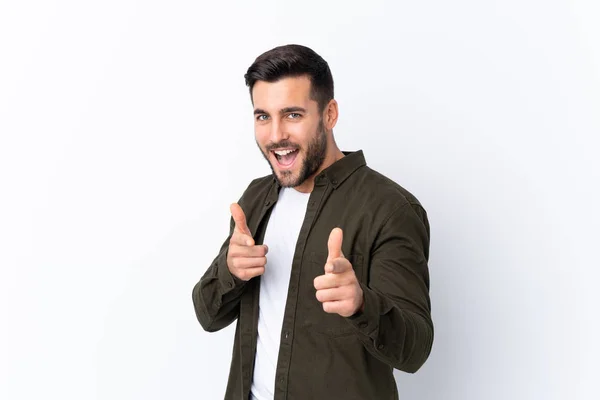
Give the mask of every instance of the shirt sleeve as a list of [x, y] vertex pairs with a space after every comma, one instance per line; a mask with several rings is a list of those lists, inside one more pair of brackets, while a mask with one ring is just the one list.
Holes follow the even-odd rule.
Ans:
[[402, 371], [414, 373], [424, 364], [430, 353], [433, 341], [434, 331], [430, 311], [428, 260], [429, 252], [429, 225], [425, 211], [421, 206], [406, 204], [401, 206], [391, 214], [383, 225], [376, 237], [371, 258], [368, 284], [361, 282], [364, 298], [364, 309], [347, 319], [356, 329], [360, 339], [371, 354], [391, 366]]

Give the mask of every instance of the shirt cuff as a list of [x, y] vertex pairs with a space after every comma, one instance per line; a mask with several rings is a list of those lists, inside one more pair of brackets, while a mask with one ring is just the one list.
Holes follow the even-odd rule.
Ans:
[[379, 325], [379, 299], [376, 293], [365, 285], [360, 283], [363, 294], [364, 303], [363, 306], [363, 310], [358, 312], [351, 316], [345, 319], [351, 324], [361, 333], [373, 339], [376, 339]]

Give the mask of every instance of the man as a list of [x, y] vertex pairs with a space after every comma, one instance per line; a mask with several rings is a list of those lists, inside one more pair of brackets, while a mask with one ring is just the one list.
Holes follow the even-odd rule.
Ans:
[[256, 142], [272, 170], [272, 175], [253, 180], [237, 203], [232, 204], [230, 233], [216, 258], [193, 290], [193, 301], [198, 319], [205, 331], [218, 331], [237, 319], [233, 356], [225, 399], [261, 400], [272, 399], [399, 399], [392, 368], [413, 373], [428, 359], [433, 339], [433, 325], [430, 314], [428, 263], [429, 243], [429, 225], [425, 211], [416, 198], [400, 186], [367, 166], [362, 151], [342, 152], [337, 146], [332, 132], [338, 118], [338, 104], [334, 99], [333, 80], [328, 64], [311, 49], [296, 44], [274, 48], [258, 57], [245, 74], [254, 109]]

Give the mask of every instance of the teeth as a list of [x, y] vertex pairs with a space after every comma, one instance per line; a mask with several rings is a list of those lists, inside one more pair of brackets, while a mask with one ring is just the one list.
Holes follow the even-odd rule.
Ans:
[[295, 151], [296, 150], [281, 150], [277, 151], [274, 151], [277, 155], [284, 156]]

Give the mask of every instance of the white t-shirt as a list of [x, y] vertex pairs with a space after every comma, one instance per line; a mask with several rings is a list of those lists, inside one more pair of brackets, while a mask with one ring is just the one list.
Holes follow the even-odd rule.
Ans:
[[302, 193], [292, 188], [281, 188], [278, 200], [271, 213], [263, 241], [268, 247], [267, 262], [264, 273], [261, 277], [259, 303], [258, 335], [253, 380], [251, 388], [251, 400], [272, 400], [274, 396], [275, 378], [282, 326], [294, 253], [299, 234], [305, 215], [310, 193]]

